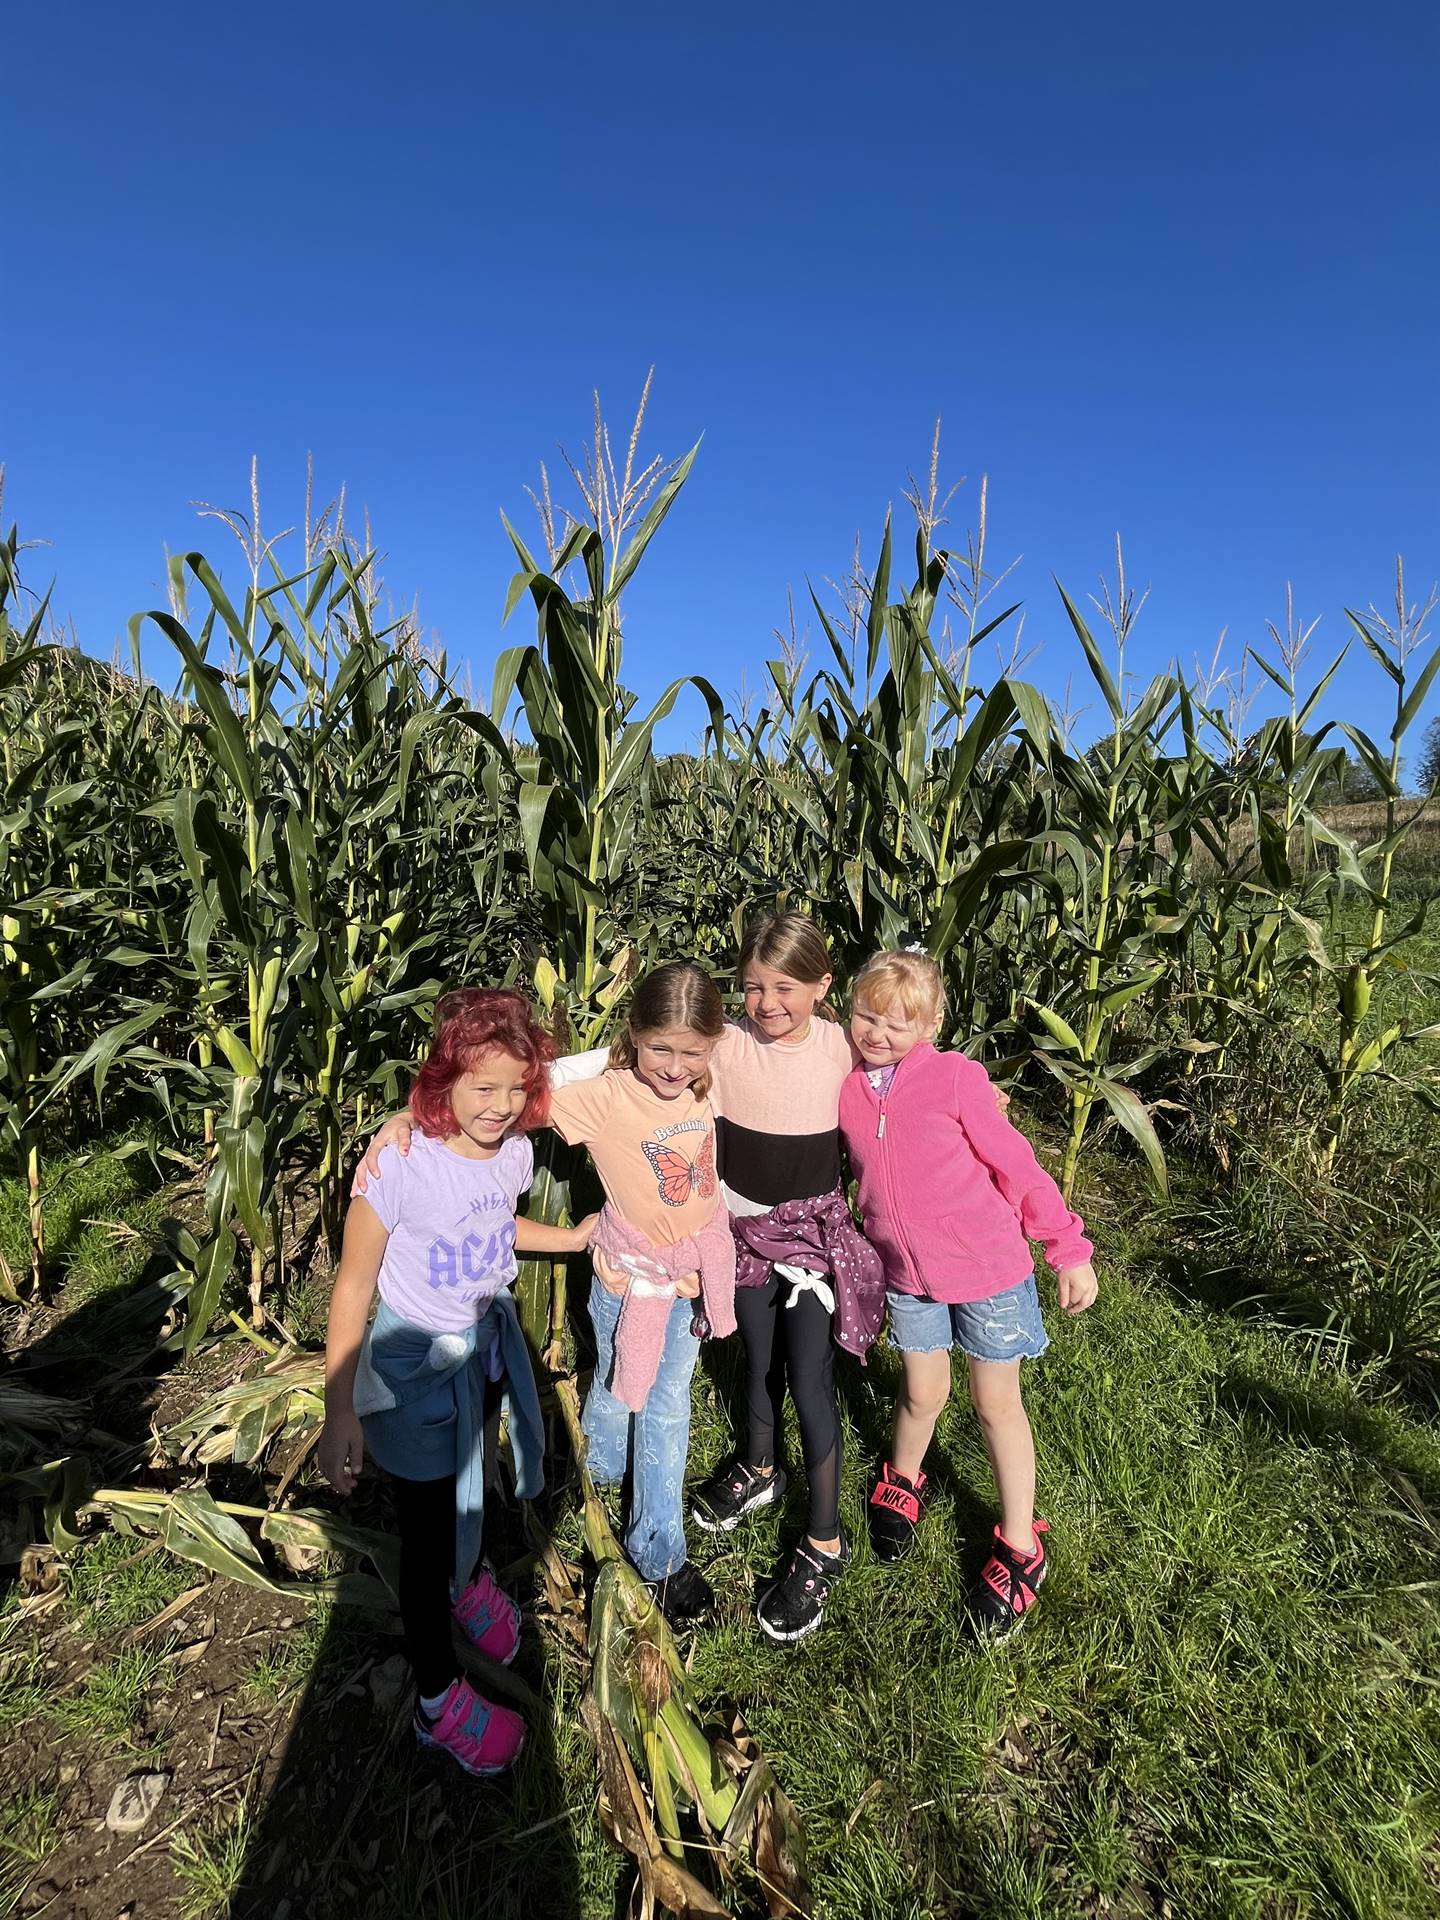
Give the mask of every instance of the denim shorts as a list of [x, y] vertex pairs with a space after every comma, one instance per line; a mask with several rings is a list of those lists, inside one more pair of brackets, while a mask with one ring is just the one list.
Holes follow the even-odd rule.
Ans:
[[996, 1362], [1039, 1357], [1049, 1347], [1033, 1272], [1019, 1283], [986, 1298], [969, 1302], [949, 1303], [887, 1290], [892, 1341], [900, 1351], [910, 1353], [934, 1352], [957, 1346], [971, 1359]]

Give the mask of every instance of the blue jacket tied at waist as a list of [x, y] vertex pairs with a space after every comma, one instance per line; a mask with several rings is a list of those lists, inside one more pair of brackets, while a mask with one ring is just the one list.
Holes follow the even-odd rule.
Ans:
[[486, 1380], [506, 1379], [505, 1404], [519, 1496], [528, 1499], [543, 1491], [544, 1434], [531, 1361], [512, 1296], [506, 1290], [495, 1295], [478, 1321], [463, 1331], [435, 1333], [398, 1315], [382, 1300], [362, 1345], [354, 1385], [353, 1410], [363, 1420], [367, 1450], [382, 1468], [407, 1479], [432, 1480], [456, 1474], [456, 1545], [454, 1591], [458, 1595], [480, 1556], [482, 1540], [485, 1481], [484, 1413]]

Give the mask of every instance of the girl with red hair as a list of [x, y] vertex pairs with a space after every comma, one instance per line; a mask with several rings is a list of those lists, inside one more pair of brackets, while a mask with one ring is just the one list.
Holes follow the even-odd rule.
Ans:
[[[596, 1216], [564, 1229], [517, 1217], [518, 1198], [531, 1184], [534, 1155], [526, 1134], [548, 1116], [548, 1069], [555, 1051], [522, 995], [474, 988], [448, 994], [438, 1004], [435, 1039], [412, 1087], [409, 1109], [415, 1132], [408, 1156], [387, 1148], [364, 1190], [353, 1194], [328, 1320], [322, 1470], [341, 1496], [353, 1491], [367, 1451], [391, 1477], [401, 1544], [399, 1602], [418, 1695], [414, 1726], [419, 1744], [445, 1751], [470, 1775], [493, 1775], [513, 1764], [526, 1732], [520, 1715], [485, 1699], [460, 1675], [451, 1644], [452, 1619], [482, 1654], [508, 1664], [520, 1646], [520, 1612], [480, 1561], [487, 1447], [494, 1447], [503, 1388], [520, 1497], [531, 1498], [542, 1489], [543, 1432], [533, 1375], [510, 1288], [517, 1273], [516, 1253], [562, 1255], [584, 1250]], [[372, 1325], [366, 1325], [377, 1288], [381, 1301]]]

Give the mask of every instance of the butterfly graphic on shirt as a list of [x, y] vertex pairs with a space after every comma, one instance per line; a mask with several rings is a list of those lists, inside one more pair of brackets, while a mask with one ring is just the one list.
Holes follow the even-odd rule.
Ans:
[[703, 1199], [713, 1198], [716, 1188], [713, 1135], [706, 1134], [695, 1160], [691, 1161], [669, 1146], [642, 1140], [642, 1149], [658, 1180], [661, 1200], [669, 1207], [682, 1207], [696, 1193]]

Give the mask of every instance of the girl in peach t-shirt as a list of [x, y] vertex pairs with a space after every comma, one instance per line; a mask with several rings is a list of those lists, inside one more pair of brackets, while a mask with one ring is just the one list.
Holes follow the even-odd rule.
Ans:
[[611, 1048], [609, 1066], [597, 1077], [553, 1090], [548, 1121], [568, 1143], [587, 1147], [608, 1197], [592, 1239], [596, 1272], [589, 1303], [598, 1360], [583, 1415], [590, 1472], [598, 1484], [618, 1484], [631, 1467], [631, 1502], [623, 1545], [672, 1623], [695, 1618], [709, 1609], [714, 1593], [687, 1557], [682, 1499], [689, 1443], [690, 1389], [701, 1335], [733, 1333], [735, 1254], [715, 1168], [715, 1121], [707, 1096], [711, 1050], [724, 1028], [723, 1003], [711, 979], [695, 965], [670, 962], [653, 970], [635, 989], [625, 1029]]

